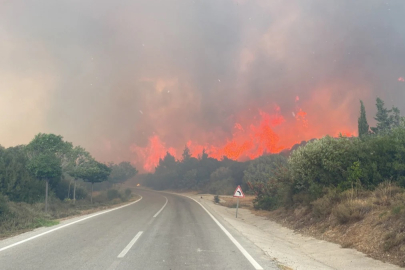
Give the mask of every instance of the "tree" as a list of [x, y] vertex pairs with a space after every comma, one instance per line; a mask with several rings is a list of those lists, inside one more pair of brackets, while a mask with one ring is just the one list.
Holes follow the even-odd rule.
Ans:
[[396, 107], [392, 107], [392, 109], [393, 115], [390, 115], [391, 128], [399, 127], [401, 125], [401, 121], [400, 110]]
[[358, 133], [359, 137], [362, 137], [368, 134], [369, 132], [369, 126], [367, 122], [366, 115], [365, 107], [364, 106], [363, 101], [360, 100], [361, 107], [360, 108], [360, 115], [358, 119]]
[[[82, 168], [89, 162], [93, 160], [93, 159], [89, 153], [83, 148], [79, 146], [77, 146], [71, 150], [69, 154], [68, 161], [69, 159], [69, 164], [67, 168], [67, 173], [74, 179], [73, 196], [73, 202], [75, 205], [76, 195], [76, 183], [78, 178], [80, 178], [80, 173]], [[69, 185], [69, 192], [70, 190], [70, 183]]]
[[121, 183], [122, 183], [135, 176], [138, 172], [136, 168], [129, 162], [122, 162], [118, 164], [111, 163], [109, 166], [111, 170], [111, 173], [109, 177], [108, 181], [114, 184]]
[[269, 180], [274, 174], [279, 167], [286, 165], [287, 161], [286, 157], [279, 155], [275, 154], [273, 155], [262, 156], [250, 162], [245, 171], [244, 172], [244, 182], [253, 181], [265, 182]]
[[191, 156], [189, 148], [186, 146], [184, 150], [182, 155], [183, 159], [183, 162], [186, 162], [191, 159]]
[[229, 168], [223, 167], [221, 167], [212, 172], [210, 176], [210, 180], [206, 188], [206, 192], [213, 194], [222, 194], [231, 195], [233, 192], [235, 188], [234, 184], [234, 180], [232, 177], [232, 172]]
[[10, 147], [5, 149], [0, 146], [0, 192], [7, 196], [11, 201], [22, 201], [30, 203], [34, 203], [44, 196], [43, 191], [45, 188], [45, 182], [36, 179], [27, 168], [28, 159], [25, 150], [25, 146], [21, 145], [20, 146]]
[[72, 148], [72, 144], [64, 141], [62, 136], [51, 134], [45, 134], [39, 133], [26, 147], [26, 152], [29, 159], [27, 167], [37, 179], [46, 181], [45, 208], [46, 212], [48, 208], [48, 186], [51, 180], [51, 186], [55, 186], [60, 181], [62, 174], [62, 169], [69, 165], [68, 154]]
[[107, 180], [111, 172], [111, 168], [104, 164], [96, 161], [92, 160], [87, 162], [78, 170], [77, 174], [78, 178], [84, 179], [83, 180], [83, 181], [91, 183], [91, 202], [92, 204], [93, 191], [93, 187], [94, 183], [102, 182]]
[[30, 161], [28, 165], [28, 170], [32, 172], [32, 173], [37, 179], [46, 181], [45, 204], [45, 213], [48, 209], [48, 189], [49, 181], [55, 179], [59, 179], [62, 175], [62, 168], [60, 159], [55, 158], [55, 156], [51, 153], [42, 153], [33, 157]]
[[376, 127], [372, 127], [371, 130], [376, 134], [389, 130], [391, 126], [391, 120], [389, 114], [392, 111], [387, 109], [384, 106], [384, 101], [377, 97], [376, 102], [377, 110], [376, 117], [373, 118], [377, 121], [377, 123]]

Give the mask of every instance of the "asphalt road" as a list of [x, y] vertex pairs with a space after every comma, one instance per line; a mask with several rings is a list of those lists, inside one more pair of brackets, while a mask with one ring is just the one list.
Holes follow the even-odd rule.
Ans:
[[197, 202], [185, 197], [171, 194], [142, 190], [137, 190], [136, 193], [142, 196], [141, 200], [128, 206], [94, 216], [90, 215], [69, 220], [54, 227], [44, 228], [0, 241], [0, 269], [53, 269], [159, 269], [278, 269], [272, 261], [260, 250], [220, 218], [216, 216]]

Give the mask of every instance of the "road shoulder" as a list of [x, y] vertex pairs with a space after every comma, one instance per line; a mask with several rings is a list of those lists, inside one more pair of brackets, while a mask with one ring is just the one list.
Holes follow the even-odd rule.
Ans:
[[208, 210], [222, 217], [222, 219], [248, 239], [273, 259], [277, 261], [282, 265], [290, 267], [293, 269], [323, 270], [330, 269], [339, 269], [356, 270], [360, 269], [375, 270], [398, 270], [403, 268], [367, 257], [366, 255], [353, 249], [343, 249], [340, 245], [317, 239], [311, 237], [303, 236], [293, 231], [263, 217], [257, 216], [247, 209], [239, 209], [238, 214], [238, 218], [235, 218], [235, 209], [225, 207], [220, 205], [214, 204], [212, 195], [188, 195], [200, 201]]

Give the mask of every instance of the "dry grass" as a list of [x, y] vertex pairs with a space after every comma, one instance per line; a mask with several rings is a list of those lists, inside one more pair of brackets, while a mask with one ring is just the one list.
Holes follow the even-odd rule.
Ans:
[[8, 212], [0, 215], [0, 239], [2, 239], [16, 235], [40, 227], [47, 227], [59, 224], [60, 221], [77, 216], [88, 214], [102, 210], [122, 205], [139, 198], [139, 195], [133, 195], [126, 203], [121, 200], [115, 200], [107, 202], [90, 204], [89, 202], [81, 201], [77, 201], [76, 205], [73, 205], [72, 202], [63, 202], [57, 199], [51, 199], [49, 206], [49, 213], [44, 213], [44, 203], [29, 204], [20, 202], [7, 202], [8, 208]]
[[[229, 208], [236, 208], [237, 202], [237, 198], [235, 198], [231, 196], [219, 196], [220, 201], [219, 204], [225, 206]], [[253, 208], [253, 200], [256, 198], [253, 196], [247, 196], [244, 198], [240, 198], [239, 201], [239, 206], [240, 208], [244, 208], [252, 210]]]
[[263, 211], [259, 213], [255, 210], [254, 213], [261, 216], [265, 216], [285, 226], [304, 234], [313, 236], [317, 238], [333, 242], [340, 244], [344, 248], [354, 248], [368, 255], [373, 258], [389, 262], [404, 267], [405, 265], [405, 190], [389, 182], [384, 182], [374, 191], [360, 192], [353, 197], [350, 192], [346, 192], [337, 197], [333, 194], [328, 194], [324, 197], [313, 202], [311, 206], [303, 206], [292, 209], [280, 209], [273, 211]]
[[282, 270], [293, 270], [293, 269], [287, 266], [279, 264], [277, 264], [278, 268]]

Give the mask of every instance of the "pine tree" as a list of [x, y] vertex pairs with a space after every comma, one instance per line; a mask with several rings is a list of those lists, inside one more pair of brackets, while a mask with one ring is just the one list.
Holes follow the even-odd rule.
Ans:
[[189, 148], [188, 148], [186, 145], [182, 155], [183, 159], [183, 161], [187, 161], [190, 160], [191, 156]]
[[392, 111], [387, 109], [384, 106], [384, 101], [379, 98], [377, 98], [376, 103], [377, 108], [377, 112], [376, 117], [373, 118], [377, 121], [377, 123], [376, 127], [372, 127], [371, 130], [375, 133], [377, 134], [389, 130], [391, 126], [391, 121], [389, 114]]
[[393, 115], [390, 116], [390, 120], [391, 128], [400, 126], [401, 122], [400, 110], [396, 107], [392, 107], [392, 109]]
[[363, 101], [360, 100], [361, 107], [360, 108], [360, 115], [358, 119], [358, 133], [359, 137], [363, 137], [363, 136], [368, 134], [369, 132], [369, 126], [367, 122], [366, 115], [365, 107], [364, 106]]

